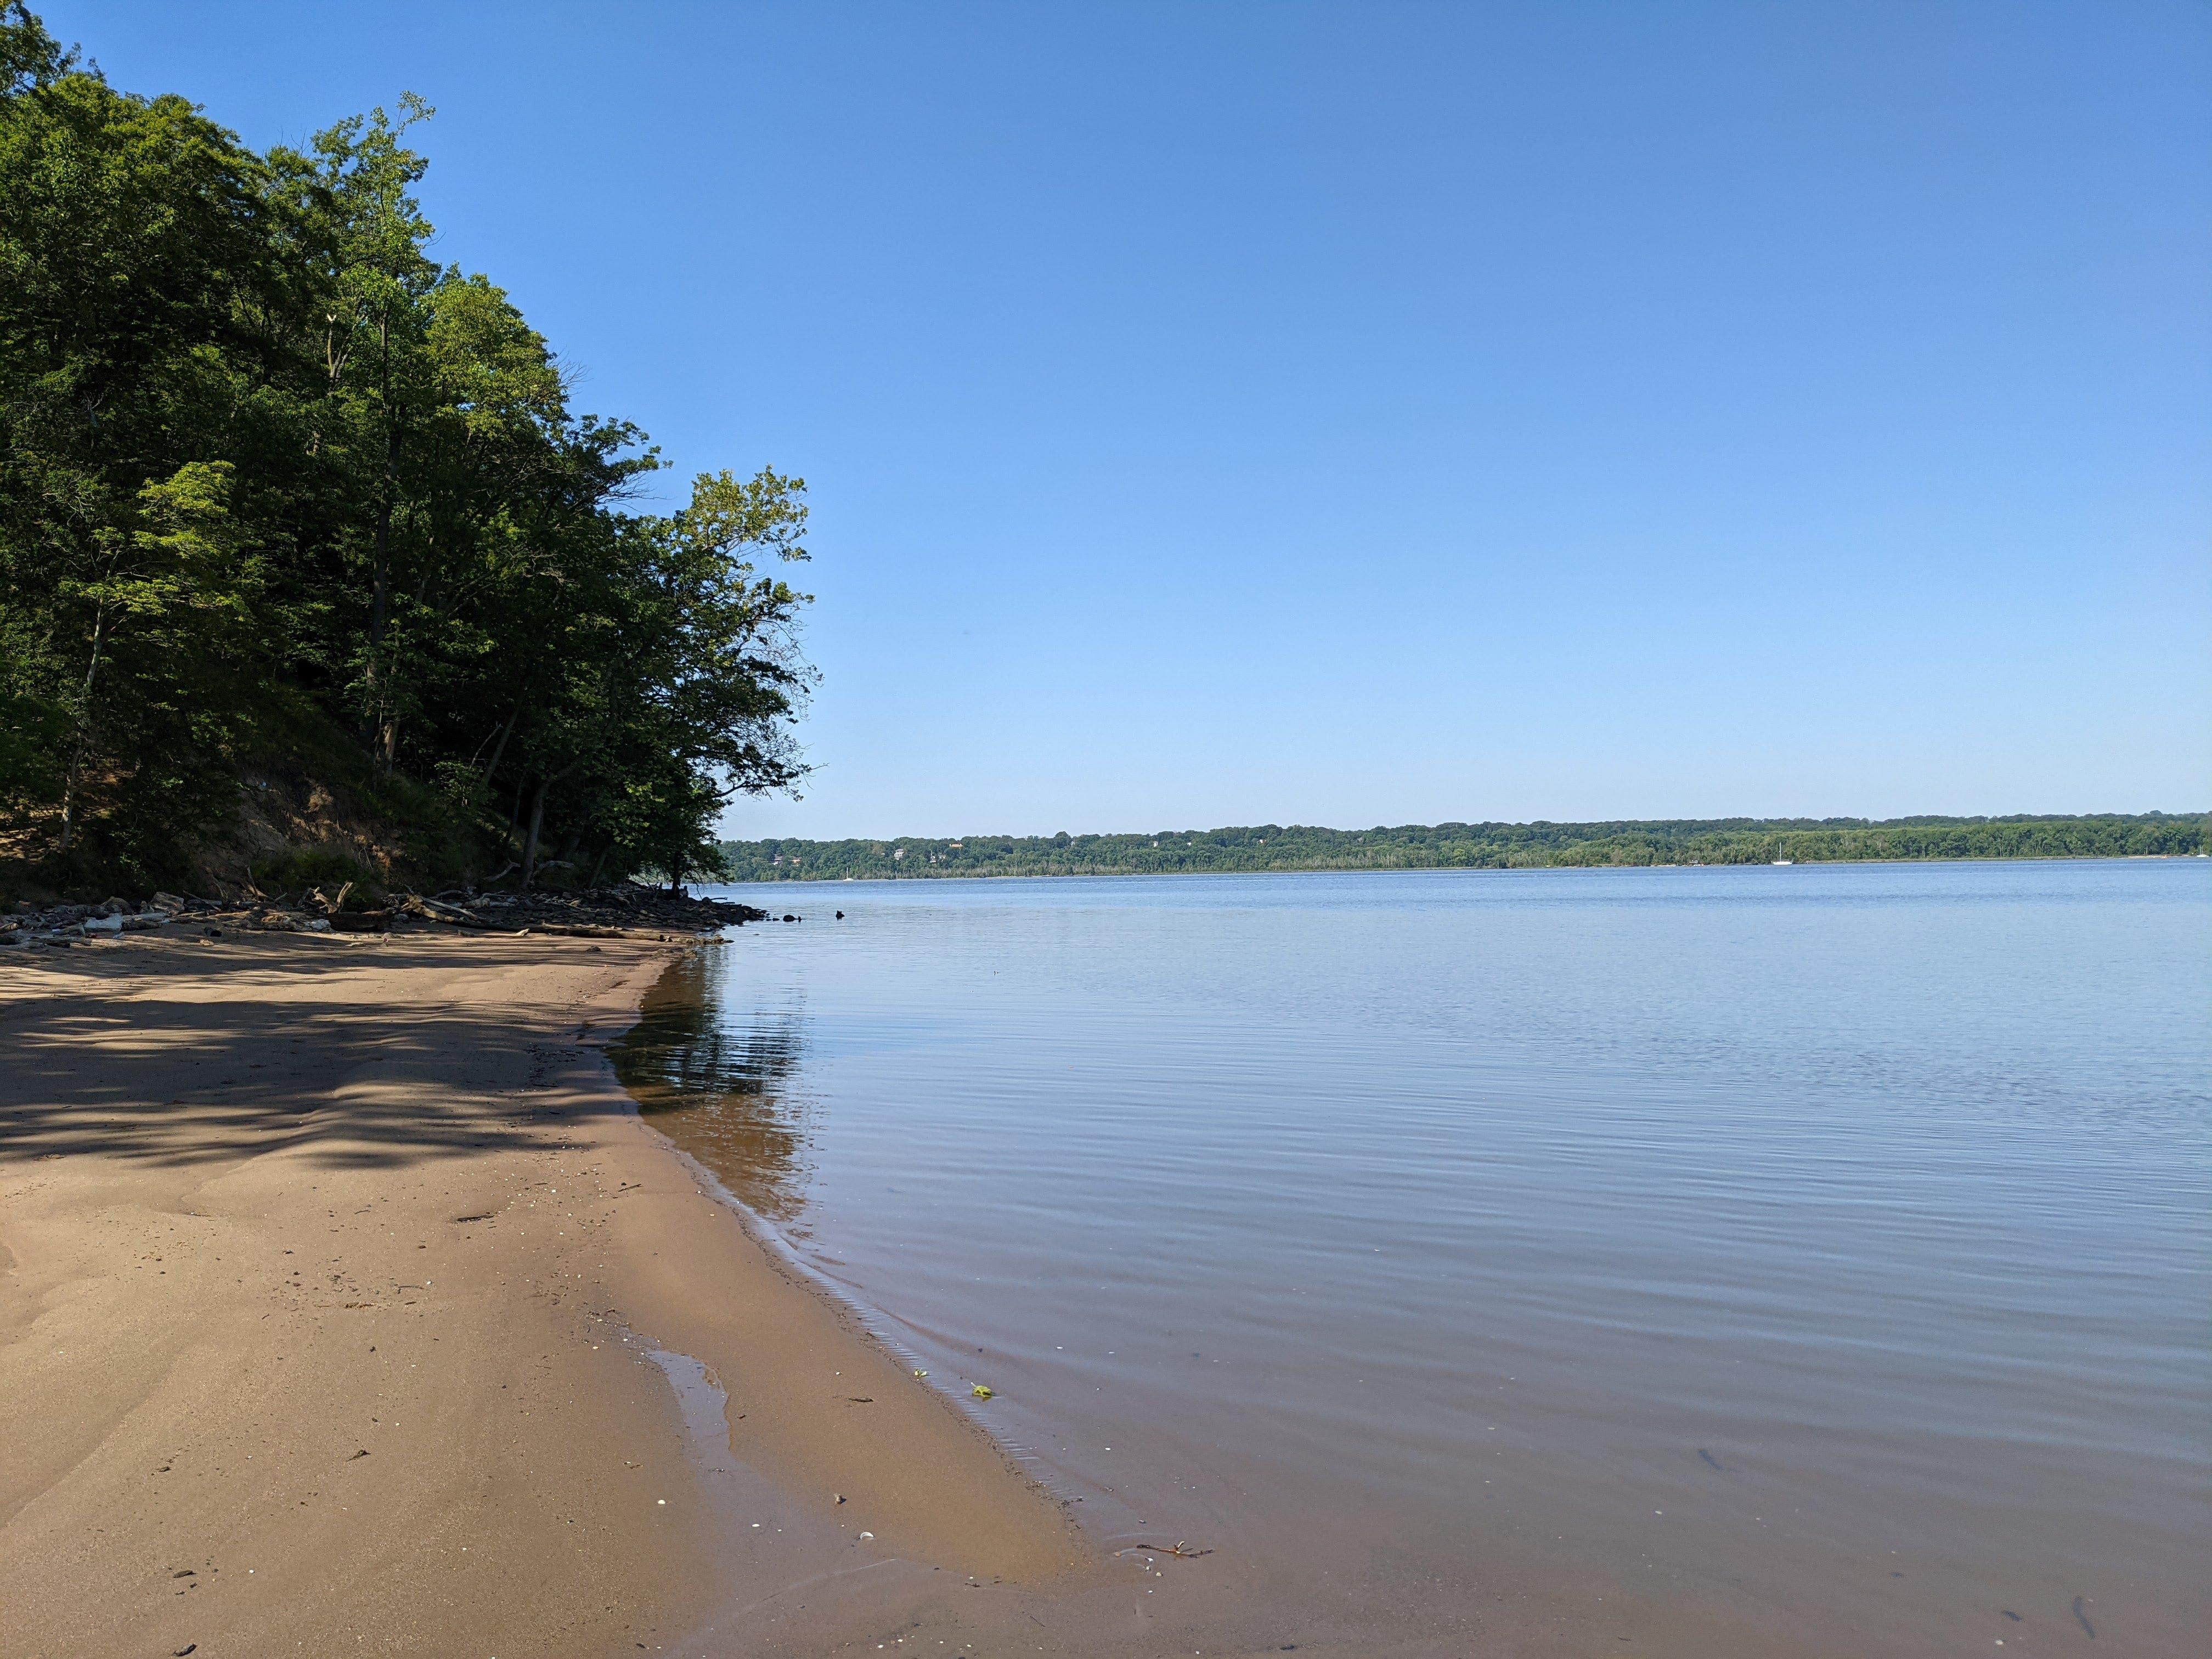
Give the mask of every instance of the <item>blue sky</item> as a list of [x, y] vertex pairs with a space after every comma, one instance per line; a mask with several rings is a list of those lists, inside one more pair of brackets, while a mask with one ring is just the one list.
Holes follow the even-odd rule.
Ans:
[[501, 283], [579, 373], [579, 404], [638, 421], [679, 470], [771, 464], [808, 478], [815, 512], [811, 652], [825, 674], [805, 735], [816, 770], [800, 801], [742, 802], [727, 823], [742, 836], [1135, 830], [1246, 823], [2205, 808], [2212, 789], [2212, 8], [2198, 4], [605, 5], [47, 3], [41, 13], [130, 90], [183, 92], [259, 145], [415, 89], [437, 105], [424, 197], [447, 258]]

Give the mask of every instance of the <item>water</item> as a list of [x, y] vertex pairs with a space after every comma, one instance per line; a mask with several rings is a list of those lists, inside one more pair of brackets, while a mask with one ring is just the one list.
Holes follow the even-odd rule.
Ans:
[[2195, 1656], [2212, 1623], [2212, 1320], [2211, 866], [2141, 861], [845, 884], [732, 890], [805, 923], [753, 927], [666, 981], [622, 1062], [661, 1127], [951, 1391], [994, 1388], [988, 1418], [1108, 1545], [1182, 1540], [1207, 1549], [1173, 1607], [1191, 1646], [1447, 1654], [1489, 1638], [1513, 1650], [1839, 1655], [1981, 1650]]

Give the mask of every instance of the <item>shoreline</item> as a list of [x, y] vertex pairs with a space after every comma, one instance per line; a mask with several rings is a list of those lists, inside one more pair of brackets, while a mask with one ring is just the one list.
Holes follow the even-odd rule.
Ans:
[[[372, 942], [268, 935], [200, 944], [145, 935], [0, 969], [0, 1030], [16, 1063], [0, 1081], [0, 1539], [11, 1583], [11, 1652], [331, 1652], [339, 1642], [446, 1651], [708, 1651], [769, 1630], [834, 1650], [850, 1624], [975, 1630], [1016, 1618], [1036, 1587], [1077, 1594], [1096, 1558], [1065, 1511], [984, 1431], [782, 1263], [640, 1114], [603, 1053], [683, 945], [442, 935]], [[720, 1446], [672, 1371], [672, 1356], [725, 1401]]]

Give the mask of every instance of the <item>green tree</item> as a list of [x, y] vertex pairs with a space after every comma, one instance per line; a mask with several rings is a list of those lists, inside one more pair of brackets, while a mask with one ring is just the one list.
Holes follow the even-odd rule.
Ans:
[[[283, 239], [273, 234], [262, 163], [179, 98], [129, 98], [73, 65], [19, 4], [0, 12], [0, 61], [9, 67], [0, 110], [0, 582], [5, 587], [0, 703], [17, 722], [9, 750], [59, 723], [61, 751], [16, 767], [7, 793], [38, 804], [58, 787], [58, 844], [66, 852], [88, 821], [124, 835], [106, 849], [143, 868], [158, 850], [143, 837], [158, 813], [116, 811], [128, 796], [203, 800], [222, 758], [207, 722], [191, 718], [131, 636], [148, 617], [176, 604], [174, 585], [209, 575], [201, 561], [189, 578], [156, 568], [177, 533], [177, 515], [207, 509], [230, 520], [229, 479], [203, 470], [241, 442], [275, 345], [264, 325], [286, 284]], [[234, 552], [250, 529], [226, 526], [222, 543]]]
[[804, 483], [774, 472], [702, 475], [679, 512], [635, 512], [629, 494], [659, 462], [634, 426], [575, 413], [553, 349], [489, 279], [439, 264], [415, 191], [427, 164], [410, 141], [431, 112], [418, 97], [332, 125], [305, 147], [255, 155], [181, 99], [121, 94], [60, 48], [17, 0], [0, 3], [0, 852], [148, 881], [223, 830], [245, 769], [324, 768], [434, 840], [451, 873], [714, 870], [713, 821], [732, 793], [789, 787], [802, 776], [794, 731], [811, 678], [799, 650], [803, 596], [765, 565], [805, 558]]

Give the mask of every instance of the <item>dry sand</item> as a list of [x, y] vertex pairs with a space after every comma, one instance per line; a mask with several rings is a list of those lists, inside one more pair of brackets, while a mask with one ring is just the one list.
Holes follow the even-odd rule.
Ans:
[[970, 1420], [785, 1270], [630, 1108], [598, 1048], [625, 1026], [672, 948], [648, 942], [433, 936], [392, 939], [134, 937], [0, 969], [0, 1656], [65, 1656], [787, 1654], [1046, 1649], [1146, 1651], [1158, 1638], [1124, 1564], [1095, 1562], [1064, 1512]]

